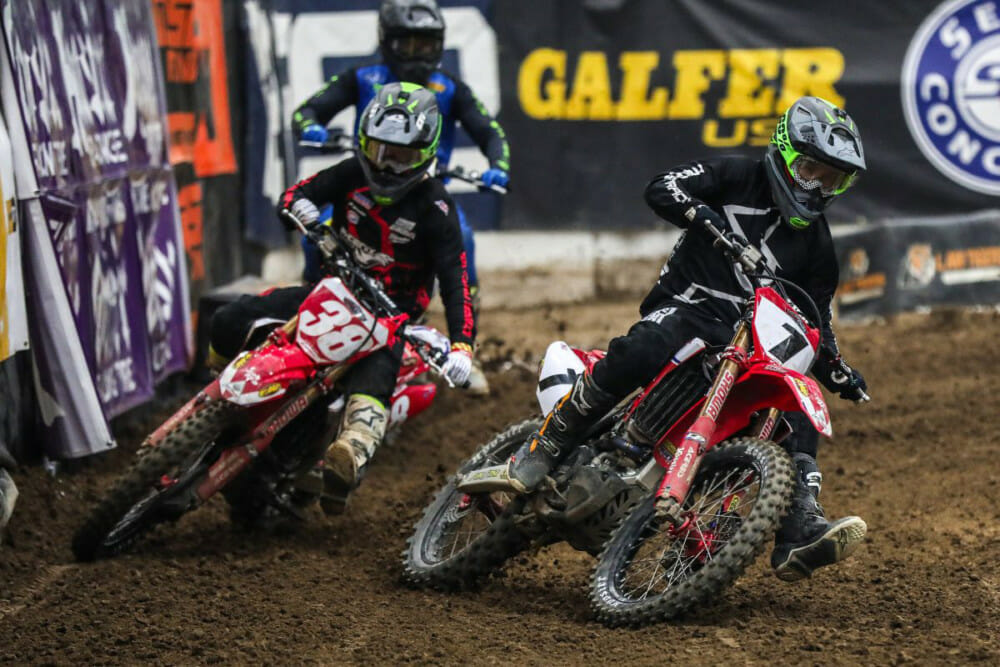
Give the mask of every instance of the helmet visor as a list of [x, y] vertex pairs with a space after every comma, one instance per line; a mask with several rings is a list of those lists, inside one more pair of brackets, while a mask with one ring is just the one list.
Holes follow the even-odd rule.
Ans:
[[379, 171], [390, 171], [396, 174], [402, 174], [419, 166], [423, 161], [423, 152], [418, 148], [408, 147], [391, 144], [370, 137], [363, 143], [363, 151], [365, 158]]
[[800, 188], [808, 192], [818, 188], [823, 196], [829, 196], [840, 194], [850, 187], [857, 179], [857, 171], [848, 172], [824, 163], [804, 155], [799, 155], [792, 163], [789, 170], [793, 178]]
[[439, 36], [423, 34], [411, 34], [391, 38], [388, 43], [391, 51], [396, 57], [402, 60], [413, 60], [436, 61], [440, 59], [443, 48], [443, 39]]

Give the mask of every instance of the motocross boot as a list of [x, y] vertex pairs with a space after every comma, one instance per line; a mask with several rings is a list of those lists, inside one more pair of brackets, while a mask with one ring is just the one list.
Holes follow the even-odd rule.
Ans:
[[602, 417], [619, 399], [598, 386], [588, 373], [577, 378], [573, 387], [559, 402], [543, 423], [541, 429], [530, 437], [511, 458], [508, 463], [470, 472], [457, 486], [468, 493], [502, 491], [526, 493], [538, 486], [555, 466], [560, 461], [572, 450], [581, 434], [598, 418]]
[[[465, 391], [471, 395], [481, 397], [489, 395], [490, 391], [489, 383], [480, 362], [475, 356], [475, 350], [470, 374]], [[470, 296], [472, 304], [473, 317], [477, 327], [480, 320], [481, 308], [481, 293], [478, 285], [470, 285]]]
[[327, 449], [324, 459], [325, 468], [323, 472], [325, 491], [320, 501], [323, 509], [327, 514], [339, 514], [345, 510], [350, 493], [359, 485], [367, 465], [384, 436], [387, 423], [387, 412], [385, 406], [378, 400], [363, 394], [354, 394], [349, 397], [345, 407], [342, 428], [337, 438]]
[[489, 382], [478, 359], [473, 358], [472, 365], [466, 389], [466, 391], [473, 396], [488, 396], [490, 392]]
[[867, 530], [866, 522], [857, 516], [848, 516], [832, 522], [828, 521], [818, 501], [822, 479], [814, 458], [805, 453], [796, 453], [791, 456], [798, 471], [797, 482], [788, 515], [784, 518], [775, 538], [775, 547], [771, 556], [771, 564], [777, 577], [784, 581], [793, 582], [809, 577], [816, 568], [833, 564], [850, 556], [865, 537]]

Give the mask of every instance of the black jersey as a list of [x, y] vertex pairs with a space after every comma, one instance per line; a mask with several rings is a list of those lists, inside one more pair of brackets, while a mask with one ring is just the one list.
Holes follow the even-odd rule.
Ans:
[[472, 344], [475, 334], [464, 247], [454, 203], [440, 181], [428, 178], [420, 182], [399, 201], [389, 206], [377, 205], [369, 189], [358, 158], [352, 157], [328, 168], [290, 187], [281, 198], [281, 208], [289, 208], [296, 199], [305, 198], [320, 206], [329, 202], [333, 207], [333, 225], [342, 244], [348, 248], [357, 264], [381, 283], [387, 293], [400, 308], [416, 319], [427, 309], [435, 276], [439, 282], [451, 341]]
[[[825, 342], [836, 350], [836, 343], [831, 327], [831, 304], [839, 279], [839, 269], [830, 230], [824, 218], [803, 229], [795, 229], [783, 222], [773, 201], [763, 161], [733, 157], [691, 162], [656, 176], [646, 188], [645, 197], [648, 204], [660, 217], [686, 230], [689, 222], [684, 212], [701, 204], [707, 205], [722, 217], [729, 229], [742, 235], [762, 252], [768, 264], [778, 276], [792, 281], [807, 292], [819, 308]], [[643, 316], [673, 302], [690, 304], [724, 322], [736, 322], [744, 292], [729, 260], [711, 244], [713, 240], [706, 231], [694, 230], [683, 234], [663, 268], [660, 278], [639, 308]]]

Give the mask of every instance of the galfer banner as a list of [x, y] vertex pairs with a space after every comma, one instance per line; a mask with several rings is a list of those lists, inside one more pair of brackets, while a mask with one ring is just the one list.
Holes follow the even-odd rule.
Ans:
[[[58, 320], [57, 307], [32, 307], [33, 330], [50, 332], [54, 347], [45, 349], [42, 364], [53, 368], [41, 375], [42, 387], [58, 405], [76, 384], [92, 381], [106, 416], [113, 416], [151, 397], [155, 381], [186, 366], [190, 352], [187, 281], [177, 221], [176, 192], [166, 153], [163, 95], [149, 4], [136, 2], [43, 0], [28, 3], [3, 1], [3, 29], [11, 59], [25, 142], [37, 179], [39, 202], [29, 202], [32, 225], [44, 225], [44, 234], [33, 232], [36, 257], [53, 255], [58, 272], [54, 275], [41, 263], [32, 274], [35, 281], [61, 281], [59, 292], [34, 286], [33, 292], [65, 296], [73, 319], [69, 323]], [[69, 369], [60, 369], [59, 338], [77, 336], [92, 378], [76, 377]], [[87, 453], [88, 443], [67, 443], [67, 455]]]
[[[290, 120], [295, 108], [322, 88], [327, 80], [350, 67], [378, 62], [377, 24], [379, 0], [247, 0], [244, 4], [247, 26], [248, 142], [246, 156], [246, 216], [248, 239], [271, 246], [284, 245], [288, 239], [273, 210], [279, 196], [293, 181], [312, 174], [343, 157], [305, 156], [291, 139]], [[494, 0], [439, 0], [446, 26], [442, 68], [466, 82], [491, 114], [496, 114], [501, 106], [498, 70], [500, 66], [497, 39], [492, 24]], [[500, 213], [496, 196], [476, 193], [471, 187], [453, 181], [449, 186], [474, 229], [496, 229]], [[489, 168], [486, 160], [460, 127], [450, 164], [478, 171]], [[353, 132], [356, 112], [352, 106], [335, 117], [329, 124]]]
[[865, 144], [868, 173], [829, 210], [833, 221], [947, 214], [992, 208], [1000, 191], [1000, 14], [996, 0], [890, 0], [843, 0], [818, 10], [814, 4], [748, 0], [725, 2], [641, 0], [526, 2], [499, 0], [495, 11], [501, 54], [502, 123], [512, 143], [512, 187], [505, 206], [505, 227], [640, 228], [657, 222], [642, 200], [643, 189], [654, 175], [686, 160], [731, 153], [762, 157], [779, 114], [801, 95], [818, 95], [846, 108], [858, 125]]

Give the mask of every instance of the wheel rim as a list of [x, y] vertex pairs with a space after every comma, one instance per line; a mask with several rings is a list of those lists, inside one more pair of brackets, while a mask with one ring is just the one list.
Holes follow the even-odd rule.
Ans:
[[175, 467], [170, 473], [162, 475], [143, 498], [136, 502], [108, 532], [99, 547], [99, 553], [107, 555], [114, 554], [126, 548], [139, 536], [154, 526], [172, 518], [176, 519], [178, 515], [171, 516], [168, 512], [158, 512], [165, 504], [191, 490], [190, 486], [210, 465], [209, 461], [221, 451], [217, 445], [223, 438], [218, 434], [183, 463]]
[[660, 525], [650, 510], [645, 529], [629, 550], [627, 563], [617, 578], [616, 587], [622, 599], [631, 602], [640, 602], [660, 597], [679, 585], [717, 557], [750, 514], [759, 499], [761, 487], [760, 473], [750, 466], [741, 466], [700, 474], [693, 485], [685, 506], [685, 523], [678, 529]]
[[[426, 541], [421, 551], [424, 562], [433, 565], [444, 562], [460, 554], [486, 532], [514, 498], [513, 494], [502, 492], [468, 494], [457, 490], [453, 490], [442, 507], [437, 518], [438, 530], [430, 532], [432, 537]], [[496, 449], [475, 466], [482, 467], [497, 465], [506, 460], [521, 445], [520, 441], [514, 441]]]

